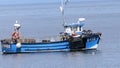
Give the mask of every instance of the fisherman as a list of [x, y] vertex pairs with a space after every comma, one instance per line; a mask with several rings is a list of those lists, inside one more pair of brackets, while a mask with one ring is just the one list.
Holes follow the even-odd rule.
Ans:
[[64, 33], [63, 38], [61, 39], [66, 40], [67, 40], [69, 36], [69, 34], [68, 33]]
[[12, 34], [12, 39], [14, 43], [17, 43], [18, 42], [20, 38], [20, 34], [19, 30], [21, 26], [18, 22], [17, 20], [16, 23], [14, 25], [14, 32]]

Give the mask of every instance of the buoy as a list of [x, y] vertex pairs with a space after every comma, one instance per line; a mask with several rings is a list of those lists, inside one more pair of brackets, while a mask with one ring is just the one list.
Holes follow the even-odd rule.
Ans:
[[21, 43], [17, 43], [16, 46], [18, 48], [20, 48], [21, 47]]

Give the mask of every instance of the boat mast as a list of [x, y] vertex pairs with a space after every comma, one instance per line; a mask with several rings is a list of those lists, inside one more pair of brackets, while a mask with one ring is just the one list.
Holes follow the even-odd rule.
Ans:
[[61, 0], [61, 4], [60, 9], [62, 15], [63, 21], [63, 25], [66, 23], [64, 13], [64, 6], [68, 4], [67, 3], [70, 1], [68, 0]]

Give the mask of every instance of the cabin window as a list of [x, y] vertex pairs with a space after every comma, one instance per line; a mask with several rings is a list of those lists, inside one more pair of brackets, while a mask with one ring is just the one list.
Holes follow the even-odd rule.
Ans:
[[74, 27], [73, 26], [72, 31], [77, 31], [77, 29], [78, 28]]
[[64, 32], [71, 33], [71, 27], [66, 27], [65, 30], [66, 31]]
[[79, 31], [81, 31], [81, 26], [79, 26]]

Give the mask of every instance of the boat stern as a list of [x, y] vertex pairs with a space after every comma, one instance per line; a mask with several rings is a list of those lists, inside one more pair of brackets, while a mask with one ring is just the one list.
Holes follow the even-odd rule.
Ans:
[[5, 41], [6, 40], [1, 40], [1, 48], [3, 53], [15, 53], [17, 49], [16, 46], [16, 44], [11, 44]]

